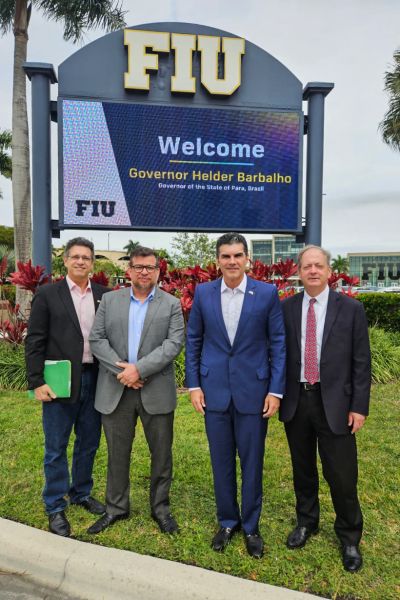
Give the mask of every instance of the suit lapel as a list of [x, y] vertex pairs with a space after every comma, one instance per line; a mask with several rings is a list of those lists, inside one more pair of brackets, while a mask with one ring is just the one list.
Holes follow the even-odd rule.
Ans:
[[296, 337], [299, 349], [301, 352], [301, 336], [302, 314], [302, 308], [304, 296], [304, 292], [295, 295], [294, 298], [292, 314], [291, 316]]
[[95, 311], [96, 313], [101, 300], [100, 288], [96, 285], [96, 283], [91, 281], [91, 286], [94, 304], [95, 307]]
[[121, 336], [124, 346], [124, 356], [128, 357], [129, 347], [129, 316], [131, 292], [131, 287], [126, 287], [128, 288], [124, 288], [123, 292], [118, 300], [118, 309], [120, 326]]
[[139, 353], [143, 342], [151, 326], [152, 322], [160, 307], [161, 303], [162, 296], [162, 292], [156, 287], [156, 288], [153, 300], [148, 303], [148, 307], [145, 318], [144, 322], [141, 336], [139, 344], [138, 353]]
[[333, 324], [335, 322], [339, 309], [340, 301], [340, 295], [336, 292], [330, 290], [329, 295], [326, 315], [325, 320], [323, 336], [322, 342], [321, 353], [323, 350], [325, 345]]
[[249, 317], [252, 312], [256, 298], [256, 282], [247, 276], [247, 283], [240, 316], [236, 333], [234, 341], [233, 347], [235, 347], [240, 339], [241, 334], [245, 330], [247, 321]]
[[217, 321], [226, 342], [230, 346], [231, 346], [229, 338], [224, 321], [222, 312], [221, 293], [221, 285], [222, 279], [218, 279], [212, 283], [212, 303], [215, 313]]
[[78, 318], [73, 302], [70, 290], [65, 278], [61, 283], [58, 291], [61, 299], [66, 309], [66, 310], [70, 317], [72, 322], [81, 336], [82, 336], [82, 332], [80, 326]]

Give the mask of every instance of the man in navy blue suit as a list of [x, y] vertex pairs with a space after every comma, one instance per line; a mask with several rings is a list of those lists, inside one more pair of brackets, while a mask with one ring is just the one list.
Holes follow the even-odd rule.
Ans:
[[[263, 461], [268, 419], [277, 412], [284, 389], [285, 369], [285, 335], [281, 308], [276, 286], [247, 278], [245, 272], [248, 261], [248, 249], [246, 239], [238, 233], [227, 233], [218, 238], [216, 248], [217, 262], [222, 273], [222, 279], [197, 286], [194, 300], [188, 324], [186, 354], [186, 382], [190, 390], [191, 401], [196, 411], [204, 415], [213, 472], [219, 529], [212, 541], [214, 551], [223, 551], [236, 531], [243, 529], [248, 553], [255, 558], [262, 558], [264, 543], [259, 531], [259, 521], [262, 504], [262, 483]], [[236, 451], [239, 455], [242, 474], [241, 509], [237, 502]]]

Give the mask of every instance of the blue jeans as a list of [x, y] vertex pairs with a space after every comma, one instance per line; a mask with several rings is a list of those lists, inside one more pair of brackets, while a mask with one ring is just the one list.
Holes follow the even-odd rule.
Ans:
[[[75, 403], [43, 402], [43, 413], [42, 418], [45, 441], [44, 470], [45, 478], [45, 486], [43, 492], [43, 498], [47, 515], [65, 510], [67, 504], [67, 495], [72, 503], [78, 503], [89, 497], [93, 485], [92, 472], [95, 455], [99, 445], [101, 430], [101, 414], [94, 409], [94, 399], [96, 384], [96, 372], [93, 368], [82, 373], [80, 399]], [[71, 480], [68, 467], [67, 448], [72, 429], [74, 427], [75, 437], [72, 463]]]

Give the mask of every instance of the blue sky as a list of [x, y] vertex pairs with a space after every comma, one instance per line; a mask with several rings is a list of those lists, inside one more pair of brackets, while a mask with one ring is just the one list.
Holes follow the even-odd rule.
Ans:
[[[324, 183], [323, 244], [335, 254], [350, 251], [400, 251], [400, 155], [381, 142], [378, 125], [387, 107], [387, 99], [383, 91], [383, 73], [390, 67], [394, 50], [400, 46], [400, 3], [396, 0], [334, 0], [248, 0], [244, 3], [236, 0], [173, 0], [169, 1], [151, 0], [141, 3], [124, 0], [128, 26], [161, 21], [182, 21], [202, 24], [226, 30], [258, 45], [281, 61], [305, 84], [310, 81], [333, 81], [336, 87], [326, 99], [326, 113]], [[29, 34], [28, 61], [53, 63], [56, 69], [61, 62], [79, 48], [63, 41], [61, 26], [44, 21], [38, 13], [33, 12]], [[0, 37], [0, 128], [11, 128], [13, 36]], [[170, 247], [170, 234], [130, 232], [93, 232], [87, 232], [98, 248], [120, 249], [130, 237], [147, 244]], [[11, 185], [2, 178], [0, 182], [4, 197], [0, 202], [0, 224], [12, 225]], [[56, 143], [54, 130], [53, 141], [53, 218], [57, 218]], [[86, 34], [85, 44], [104, 34], [97, 31]], [[75, 234], [72, 230], [62, 233], [62, 242]], [[56, 86], [52, 86], [53, 100], [57, 94]]]

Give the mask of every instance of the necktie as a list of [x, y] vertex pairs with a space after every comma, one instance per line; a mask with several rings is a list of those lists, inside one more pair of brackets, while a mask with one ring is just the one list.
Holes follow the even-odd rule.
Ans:
[[305, 354], [304, 361], [304, 374], [307, 381], [311, 384], [316, 383], [319, 379], [319, 374], [317, 352], [316, 321], [314, 306], [316, 299], [312, 298], [309, 302], [309, 306], [307, 315], [306, 326]]

